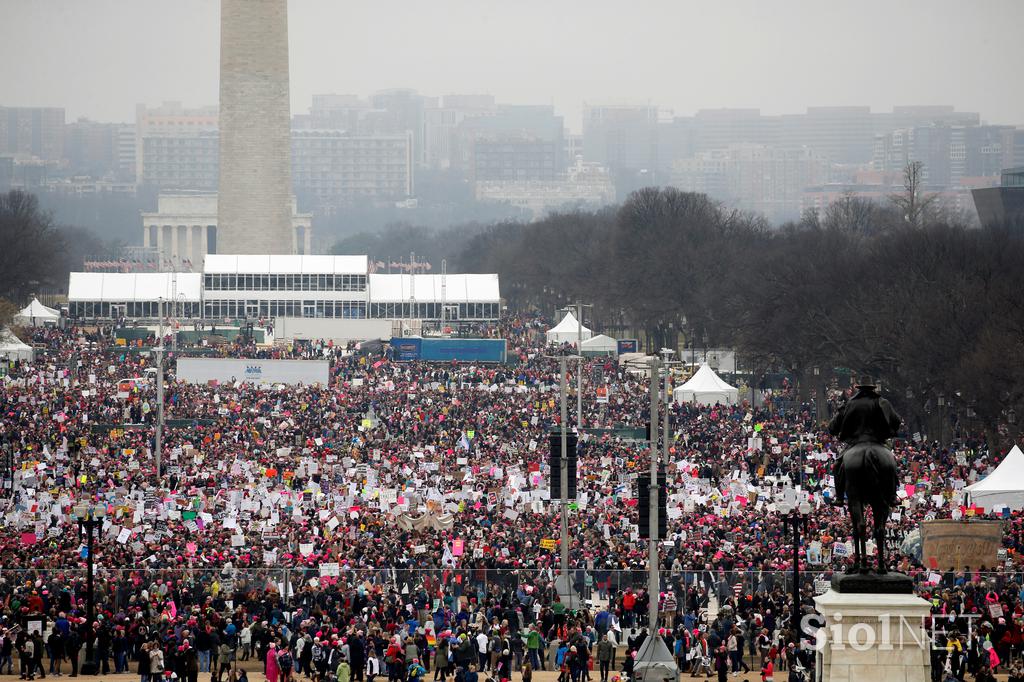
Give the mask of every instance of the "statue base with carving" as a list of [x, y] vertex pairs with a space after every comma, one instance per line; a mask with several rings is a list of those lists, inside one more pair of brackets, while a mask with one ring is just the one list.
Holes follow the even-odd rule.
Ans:
[[[931, 682], [931, 642], [925, 627], [925, 620], [930, 612], [930, 603], [906, 591], [897, 593], [877, 592], [842, 592], [832, 589], [814, 599], [820, 615], [817, 640], [819, 647], [816, 657], [816, 668], [820, 682]], [[875, 585], [895, 586], [897, 575], [890, 575]], [[880, 576], [843, 576], [869, 580]], [[842, 580], [845, 588], [851, 585]]]

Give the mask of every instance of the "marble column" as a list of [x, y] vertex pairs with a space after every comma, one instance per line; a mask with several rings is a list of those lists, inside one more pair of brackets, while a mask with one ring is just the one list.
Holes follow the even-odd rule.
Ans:
[[191, 265], [191, 269], [195, 270], [195, 264], [199, 262], [196, 256], [194, 238], [194, 234], [198, 226], [190, 225], [187, 228], [187, 236], [186, 240], [187, 244], [186, 248], [187, 250], [186, 257], [189, 261]]

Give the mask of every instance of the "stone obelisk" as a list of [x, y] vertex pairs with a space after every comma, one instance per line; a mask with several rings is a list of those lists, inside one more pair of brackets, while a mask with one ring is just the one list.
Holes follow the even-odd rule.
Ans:
[[223, 254], [294, 254], [292, 226], [288, 26], [287, 21], [287, 0], [221, 0], [220, 106], [219, 123], [219, 180], [217, 252]]

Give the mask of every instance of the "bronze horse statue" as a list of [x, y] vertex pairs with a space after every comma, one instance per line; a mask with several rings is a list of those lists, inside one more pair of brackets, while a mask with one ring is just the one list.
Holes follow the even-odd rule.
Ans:
[[867, 506], [871, 507], [873, 519], [873, 535], [876, 547], [878, 575], [887, 573], [885, 554], [885, 527], [893, 507], [898, 505], [896, 490], [898, 479], [895, 457], [885, 443], [897, 434], [902, 421], [889, 402], [882, 397], [874, 385], [858, 385], [856, 394], [842, 405], [830, 421], [829, 432], [848, 445], [834, 465], [836, 496], [833, 504], [842, 505], [845, 494], [851, 518], [854, 543], [854, 561], [848, 573], [871, 573], [870, 563], [867, 557], [867, 526], [865, 513]]

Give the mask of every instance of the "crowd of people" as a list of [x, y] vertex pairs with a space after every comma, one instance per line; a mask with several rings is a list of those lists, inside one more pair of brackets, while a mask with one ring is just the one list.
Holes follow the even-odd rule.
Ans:
[[[553, 585], [559, 570], [558, 501], [550, 499], [548, 432], [559, 425], [559, 367], [543, 344], [543, 319], [511, 318], [484, 332], [508, 339], [510, 363], [502, 365], [395, 363], [386, 349], [365, 352], [322, 342], [263, 348], [237, 342], [203, 350], [234, 357], [318, 358], [331, 360], [330, 386], [260, 386], [239, 382], [192, 384], [175, 379], [173, 356], [167, 366], [161, 471], [154, 456], [155, 376], [149, 354], [113, 343], [110, 329], [35, 329], [36, 362], [8, 364], [0, 386], [0, 445], [11, 464], [0, 527], [0, 674], [16, 652], [23, 677], [78, 670], [78, 652], [88, 649], [99, 670], [126, 671], [133, 662], [141, 676], [213, 674], [217, 680], [238, 676], [240, 659], [259, 659], [272, 682], [296, 678], [355, 680], [508, 679], [555, 667], [571, 682], [631, 673], [632, 659], [645, 636], [659, 635], [690, 674], [802, 672], [814, 659], [790, 637], [824, 579], [847, 564], [849, 527], [844, 510], [833, 507], [832, 463], [843, 447], [825, 432], [810, 405], [784, 410], [771, 402], [707, 407], [673, 403], [667, 452], [668, 536], [662, 546], [663, 580], [658, 595], [647, 593], [647, 543], [639, 534], [636, 478], [650, 469], [647, 444], [632, 437], [650, 420], [647, 377], [606, 357], [586, 359], [581, 368], [585, 390], [578, 458], [577, 496], [569, 506], [570, 576], [586, 606], [563, 603]], [[932, 669], [959, 677], [1009, 665], [1021, 654], [1022, 516], [966, 506], [962, 490], [999, 463], [982, 438], [959, 432], [949, 443], [910, 437], [894, 441], [901, 472], [894, 566], [914, 577], [917, 593], [933, 602], [934, 626], [945, 648]], [[1005, 560], [994, 566], [932, 566], [900, 540], [927, 518], [1005, 517]], [[777, 506], [788, 498], [813, 505], [801, 548], [801, 604], [791, 601], [791, 542]], [[94, 537], [92, 557], [71, 510], [82, 504], [102, 507], [106, 518]], [[95, 565], [95, 620], [87, 619], [87, 560]], [[608, 389], [606, 402], [590, 396], [596, 381]], [[646, 616], [652, 599], [658, 600], [657, 623]]]

